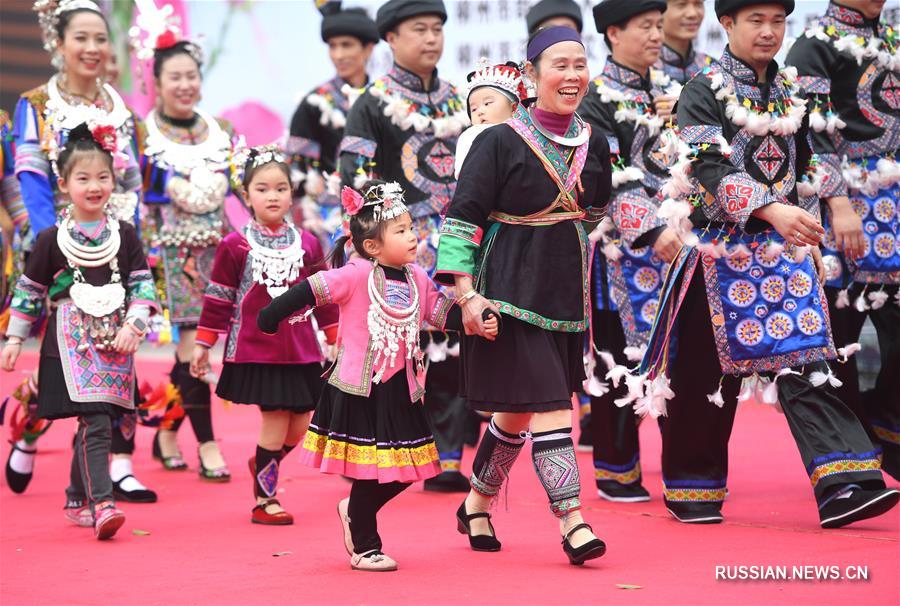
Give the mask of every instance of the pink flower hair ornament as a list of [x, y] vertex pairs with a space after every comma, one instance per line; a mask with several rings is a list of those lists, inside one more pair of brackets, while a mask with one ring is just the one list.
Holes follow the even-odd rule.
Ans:
[[350, 216], [356, 215], [365, 204], [365, 201], [361, 194], [347, 186], [343, 186], [341, 193], [341, 203], [346, 213]]

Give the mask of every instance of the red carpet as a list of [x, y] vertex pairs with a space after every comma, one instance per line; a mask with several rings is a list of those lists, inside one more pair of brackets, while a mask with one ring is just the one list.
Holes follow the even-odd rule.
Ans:
[[[754, 405], [739, 410], [731, 446], [730, 496], [723, 525], [691, 527], [675, 523], [663, 509], [660, 496], [659, 437], [652, 422], [641, 427], [646, 483], [654, 498], [650, 503], [613, 505], [594, 497], [590, 454], [580, 454], [586, 518], [608, 545], [608, 555], [579, 569], [567, 565], [555, 524], [525, 452], [511, 476], [508, 507], [501, 503], [494, 520], [504, 547], [500, 553], [473, 553], [455, 529], [454, 512], [462, 496], [426, 494], [417, 485], [382, 510], [380, 529], [387, 552], [401, 563], [399, 573], [375, 574], [350, 571], [334, 506], [349, 491], [347, 482], [302, 468], [292, 456], [283, 466], [280, 500], [298, 521], [291, 527], [263, 527], [249, 523], [252, 500], [246, 461], [255, 444], [259, 416], [254, 408], [214, 405], [215, 429], [235, 477], [229, 485], [207, 484], [197, 478], [195, 445], [189, 426], [182, 429], [179, 440], [192, 471], [166, 472], [148, 456], [152, 430], [138, 430], [137, 476], [161, 495], [155, 505], [123, 505], [128, 521], [113, 541], [95, 542], [89, 529], [74, 528], [62, 516], [73, 421], [59, 422], [41, 439], [35, 477], [24, 496], [15, 494], [0, 485], [0, 601], [5, 606], [25, 604], [204, 604], [227, 605], [268, 604], [573, 604], [827, 604], [900, 604], [898, 512], [841, 530], [821, 531], [809, 484], [783, 418], [772, 409]], [[715, 567], [728, 566], [793, 566], [807, 565], [867, 567], [868, 580], [715, 580]], [[157, 381], [171, 364], [170, 357], [153, 356], [140, 364], [142, 378]], [[9, 393], [20, 375], [3, 374], [1, 394]], [[34, 353], [25, 353], [20, 370], [34, 365]], [[4, 426], [2, 461], [9, 454]], [[472, 450], [466, 450], [464, 465], [471, 462]]]

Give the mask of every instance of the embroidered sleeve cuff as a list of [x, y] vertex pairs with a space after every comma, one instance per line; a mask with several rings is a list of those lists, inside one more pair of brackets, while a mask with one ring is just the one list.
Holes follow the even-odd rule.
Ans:
[[745, 173], [734, 173], [724, 177], [719, 184], [716, 194], [717, 202], [728, 221], [736, 223], [743, 228], [751, 215], [755, 210], [775, 201], [771, 196], [768, 188], [753, 179]]
[[214, 282], [210, 282], [206, 289], [204, 296], [213, 299], [230, 303], [234, 303], [236, 296], [236, 288]]
[[848, 188], [843, 176], [840, 164], [840, 160], [837, 154], [817, 154], [818, 164], [816, 168], [814, 180], [818, 183], [818, 194], [821, 199], [848, 195]]
[[454, 305], [454, 301], [441, 294], [437, 299], [427, 319], [428, 323], [432, 326], [440, 330], [444, 330], [446, 323], [448, 314], [450, 310]]
[[316, 306], [320, 306], [329, 304], [333, 302], [327, 282], [321, 274], [321, 272], [312, 276], [307, 280], [314, 294]]
[[319, 143], [313, 140], [304, 137], [296, 136], [290, 136], [285, 147], [285, 152], [293, 156], [301, 156], [308, 159], [316, 161], [320, 159], [321, 147]]
[[30, 279], [25, 274], [19, 277], [13, 292], [11, 303], [11, 312], [16, 313], [21, 316], [35, 320], [40, 314], [47, 291], [47, 287]]
[[203, 327], [198, 327], [195, 339], [197, 344], [209, 348], [213, 347], [216, 343], [218, 338], [217, 332], [211, 329]]
[[467, 223], [458, 222], [472, 229], [458, 230], [452, 227], [448, 227], [446, 220], [441, 228], [441, 234], [438, 249], [437, 267], [435, 269], [435, 280], [442, 284], [453, 284], [453, 275], [473, 276], [475, 270], [475, 258], [481, 245], [481, 229]]
[[16, 147], [15, 164], [15, 172], [17, 175], [22, 172], [33, 172], [48, 177], [51, 171], [50, 163], [46, 155], [41, 148], [40, 143], [21, 143]]
[[374, 158], [377, 147], [377, 142], [360, 137], [354, 136], [344, 136], [340, 143], [339, 154], [348, 153], [358, 154], [369, 159]]
[[639, 238], [646, 233], [658, 227], [665, 225], [665, 221], [657, 216], [656, 207], [651, 200], [644, 195], [642, 187], [619, 193], [613, 200], [612, 211], [613, 220], [624, 242], [630, 246]]

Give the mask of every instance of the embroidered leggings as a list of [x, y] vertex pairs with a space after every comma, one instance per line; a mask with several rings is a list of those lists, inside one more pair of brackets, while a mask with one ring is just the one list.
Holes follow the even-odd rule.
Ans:
[[350, 520], [350, 526], [355, 552], [361, 554], [371, 550], [380, 550], [383, 545], [377, 531], [377, 513], [386, 503], [408, 488], [412, 484], [398, 482], [380, 483], [376, 480], [365, 480], [355, 479], [352, 485], [348, 507], [348, 516]]
[[111, 437], [111, 418], [104, 414], [91, 414], [79, 416], [70, 469], [70, 484], [66, 491], [69, 502], [77, 501], [86, 502], [93, 512], [97, 504], [113, 500], [113, 489], [109, 471], [109, 461]]

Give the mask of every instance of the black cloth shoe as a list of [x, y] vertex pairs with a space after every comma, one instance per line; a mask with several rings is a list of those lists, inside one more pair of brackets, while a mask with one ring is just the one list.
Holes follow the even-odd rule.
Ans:
[[650, 500], [650, 496], [647, 490], [638, 482], [630, 484], [624, 485], [615, 481], [606, 480], [597, 482], [598, 495], [605, 500], [613, 502], [645, 502]]
[[820, 509], [820, 525], [824, 528], [838, 528], [852, 523], [884, 514], [895, 506], [900, 500], [900, 490], [889, 488], [876, 490], [854, 490], [848, 498], [834, 498]]
[[130, 474], [124, 476], [118, 481], [113, 481], [113, 493], [116, 500], [124, 501], [134, 503], [153, 503], [157, 502], [157, 494], [153, 491], [149, 489], [141, 489], [130, 491], [126, 491], [121, 488], [122, 482], [126, 479], [134, 476]]
[[606, 546], [604, 542], [597, 537], [576, 548], [571, 546], [569, 539], [574, 533], [580, 529], [586, 529], [593, 533], [591, 526], [586, 523], [581, 523], [569, 530], [563, 538], [562, 543], [563, 549], [572, 565], [581, 566], [585, 561], [598, 558], [604, 555], [606, 550]]
[[33, 472], [29, 473], [21, 473], [16, 471], [11, 467], [10, 463], [13, 453], [17, 451], [35, 456], [36, 450], [30, 451], [19, 448], [16, 444], [12, 444], [12, 448], [10, 451], [5, 468], [5, 477], [8, 485], [13, 492], [17, 494], [23, 493], [27, 488], [33, 476]]
[[[484, 512], [477, 512], [469, 515], [466, 510], [464, 501], [457, 510], [456, 515], [458, 532], [468, 536], [471, 549], [475, 551], [494, 552], [501, 550], [501, 543], [497, 540], [495, 531], [490, 521], [491, 514]], [[481, 517], [487, 518], [489, 527], [492, 535], [471, 535], [470, 521]]]
[[724, 519], [719, 504], [707, 503], [692, 503], [688, 506], [666, 503], [668, 512], [679, 522], [693, 524], [717, 524], [723, 522]]
[[467, 493], [470, 489], [469, 480], [458, 471], [446, 471], [433, 478], [430, 478], [424, 481], [424, 489], [428, 491], [452, 493]]

